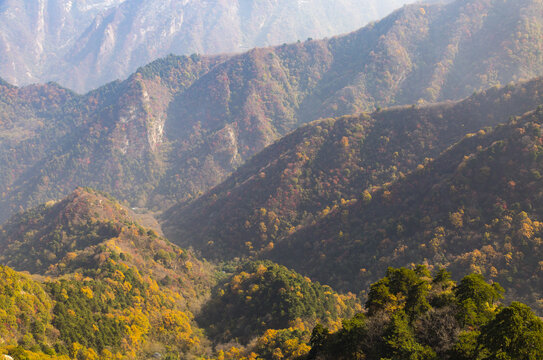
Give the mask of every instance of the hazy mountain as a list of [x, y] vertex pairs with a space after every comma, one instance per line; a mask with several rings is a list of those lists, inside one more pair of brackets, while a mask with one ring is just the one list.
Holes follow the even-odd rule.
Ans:
[[3, 55], [0, 65], [0, 76], [15, 84], [26, 84], [33, 82], [56, 81], [69, 88], [79, 91], [86, 91], [118, 78], [124, 78], [144, 64], [171, 53], [177, 54], [239, 52], [257, 46], [276, 45], [312, 37], [317, 38], [348, 32], [380, 18], [411, 0], [338, 0], [333, 3], [322, 0], [245, 1], [193, 0], [144, 1], [138, 0], [41, 0], [37, 1], [21, 0], [7, 0], [0, 5], [0, 49]]
[[463, 98], [478, 90], [524, 78], [528, 79], [543, 74], [543, 57], [536, 55], [543, 46], [537, 25], [543, 17], [531, 16], [543, 11], [541, 4], [533, 1], [508, 2], [471, 0], [454, 2], [446, 6], [408, 6], [377, 23], [345, 36], [322, 41], [313, 41], [273, 48], [259, 49], [234, 57], [218, 65], [192, 84], [189, 89], [173, 98], [165, 128], [165, 137], [181, 139], [170, 166], [153, 196], [160, 203], [176, 194], [178, 200], [188, 199], [213, 183], [208, 180], [223, 178], [248, 158], [283, 135], [304, 123], [320, 118], [351, 114], [397, 104], [411, 104]]
[[[167, 213], [164, 230], [173, 241], [198, 248], [207, 258], [220, 259], [251, 256], [272, 259], [314, 278], [344, 290], [357, 291], [365, 289], [388, 266], [406, 266], [413, 263], [425, 263], [433, 267], [448, 266], [461, 275], [469, 271], [479, 272], [500, 282], [512, 297], [520, 297], [536, 307], [541, 296], [540, 258], [543, 213], [540, 205], [541, 142], [539, 129], [542, 122], [541, 95], [542, 79], [523, 84], [492, 89], [457, 103], [438, 104], [427, 107], [402, 107], [369, 114], [316, 121], [297, 130], [255, 156], [223, 183], [188, 205], [175, 207]], [[502, 121], [508, 124], [491, 128]], [[528, 113], [518, 120], [515, 116]]]
[[51, 67], [57, 66], [56, 71], [60, 71], [58, 64], [77, 40], [85, 29], [91, 25], [97, 15], [109, 8], [120, 4], [125, 0], [5, 0], [0, 2], [0, 51], [2, 55], [0, 62], [0, 75], [10, 82], [16, 84], [25, 84], [52, 80]]
[[[117, 188], [137, 196], [129, 201], [136, 206], [145, 205], [144, 199], [160, 178], [163, 166], [158, 146], [163, 143], [163, 125], [166, 118], [165, 111], [171, 96], [167, 80], [153, 87], [154, 81], [148, 91], [139, 75], [123, 83], [113, 83], [85, 96], [79, 96], [54, 84], [38, 85], [19, 88], [3, 85], [0, 97], [0, 105], [4, 117], [0, 129], [2, 156], [2, 190], [4, 201], [13, 205], [4, 215], [19, 210], [19, 204], [24, 208], [68, 194], [76, 187], [89, 185], [102, 189], [108, 188], [118, 196]], [[193, 62], [190, 58], [173, 60], [178, 68], [169, 73], [166, 66], [162, 68], [165, 77], [173, 76], [172, 81], [179, 90], [191, 84], [201, 71], [206, 71], [215, 62], [209, 59]]]
[[532, 0], [510, 2], [471, 0], [431, 6], [414, 5], [405, 7], [379, 22], [347, 35], [335, 38], [254, 50], [236, 56], [168, 57], [149, 64], [125, 81], [112, 83], [83, 96], [78, 96], [53, 84], [20, 88], [3, 85], [0, 99], [6, 118], [0, 125], [4, 140], [0, 143], [2, 209], [3, 219], [15, 210], [66, 195], [77, 186], [91, 186], [111, 193], [135, 206], [148, 206], [162, 209], [177, 202], [190, 200], [219, 183], [244, 162], [265, 147], [302, 124], [322, 117], [339, 116], [396, 104], [409, 104], [464, 97], [493, 85], [543, 74], [543, 64], [540, 28], [542, 5]]

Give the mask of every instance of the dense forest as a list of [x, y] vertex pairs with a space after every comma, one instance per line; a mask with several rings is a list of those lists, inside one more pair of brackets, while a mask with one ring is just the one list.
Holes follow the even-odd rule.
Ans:
[[271, 262], [228, 263], [219, 266], [200, 260], [192, 251], [180, 248], [158, 235], [156, 230], [142, 227], [136, 220], [137, 215], [107, 195], [88, 188], [79, 188], [62, 201], [48, 203], [15, 215], [0, 228], [1, 262], [10, 266], [0, 266], [0, 335], [3, 340], [0, 351], [20, 359], [44, 359], [54, 357], [60, 359], [144, 359], [156, 353], [168, 359], [200, 359], [221, 353], [231, 354], [257, 351], [265, 357], [279, 347], [293, 356], [308, 353], [311, 330], [318, 322], [339, 330], [342, 319], [362, 310], [359, 299], [353, 294], [340, 295], [331, 288]]
[[426, 267], [417, 265], [414, 269], [398, 268], [389, 268], [384, 278], [371, 285], [364, 312], [344, 321], [341, 331], [333, 332], [319, 324], [313, 330], [311, 337], [311, 349], [306, 359], [418, 359], [423, 360], [442, 359], [468, 360], [485, 359], [537, 359], [543, 356], [543, 321], [527, 306], [516, 301], [507, 306], [500, 303], [504, 289], [497, 283], [488, 284], [480, 274], [468, 274], [457, 283], [451, 280], [451, 274], [441, 268], [432, 276]]
[[[14, 328], [7, 326], [9, 336], [6, 341], [16, 346], [8, 349], [18, 359], [35, 358], [25, 351], [62, 355], [71, 358], [89, 359], [106, 358], [136, 358], [153, 348], [166, 354], [205, 354], [207, 344], [194, 320], [193, 312], [208, 298], [215, 280], [213, 266], [196, 259], [191, 252], [178, 248], [159, 236], [154, 230], [144, 228], [135, 222], [129, 211], [110, 198], [90, 189], [78, 189], [67, 198], [57, 203], [51, 202], [17, 215], [0, 228], [0, 242], [2, 246], [2, 263], [7, 263], [16, 270], [24, 270], [34, 274], [33, 281], [4, 266], [2, 281], [6, 281], [7, 290], [0, 291], [6, 297], [1, 303], [19, 307], [16, 313], [22, 320], [10, 319], [18, 325]], [[6, 315], [13, 316], [14, 312], [1, 306]], [[34, 308], [33, 313], [24, 313]]]
[[267, 261], [269, 262], [250, 262], [240, 266], [229, 280], [216, 289], [214, 298], [202, 309], [202, 314], [198, 321], [208, 329], [208, 333], [211, 337], [226, 342], [235, 338], [246, 343], [257, 334], [262, 334], [268, 329], [279, 329], [288, 328], [289, 324], [301, 321], [306, 327], [313, 326], [318, 322], [325, 324], [330, 327], [337, 328], [340, 319], [348, 317], [350, 313], [361, 309], [355, 296], [351, 294], [343, 296], [336, 293], [328, 286], [323, 286], [284, 267]]
[[[461, 101], [421, 107], [398, 107], [367, 114], [316, 121], [286, 136], [248, 161], [221, 184], [190, 204], [176, 206], [165, 212], [163, 229], [171, 240], [185, 246], [189, 244], [201, 250], [206, 257], [220, 259], [231, 257], [256, 255], [270, 249], [296, 230], [313, 223], [330, 213], [359, 199], [370, 201], [372, 188], [397, 180], [427, 163], [467, 134], [508, 121], [510, 116], [521, 115], [533, 109], [543, 102], [543, 80], [537, 79], [526, 83], [487, 90]], [[194, 228], [193, 223], [201, 224]]]
[[538, 174], [542, 171], [540, 153], [543, 112], [540, 106], [537, 110], [492, 129], [470, 134], [437, 158], [396, 182], [373, 188], [368, 199], [361, 198], [336, 210], [326, 217], [292, 235], [274, 248], [268, 256], [326, 283], [333, 283], [340, 288], [364, 288], [389, 265], [424, 262], [436, 266], [448, 266], [461, 274], [467, 271], [478, 272], [498, 281], [514, 296], [539, 307], [541, 303], [540, 220], [542, 215], [540, 202], [541, 184]]
[[[126, 251], [122, 240], [100, 242], [100, 252], [93, 248], [76, 251], [76, 258], [98, 253], [91, 261], [77, 262], [79, 267], [60, 266], [64, 274], [42, 277], [25, 275], [4, 266], [0, 266], [1, 339], [0, 352], [21, 360], [54, 359], [142, 359], [147, 358], [228, 360], [287, 359], [291, 360], [388, 358], [393, 359], [537, 359], [543, 356], [543, 323], [528, 306], [518, 302], [502, 303], [504, 289], [496, 282], [488, 282], [478, 273], [468, 274], [457, 283], [442, 267], [431, 273], [426, 266], [418, 265], [411, 268], [388, 268], [385, 277], [370, 285], [364, 308], [353, 294], [339, 295], [331, 289], [272, 262], [250, 262], [213, 268], [194, 258], [192, 254], [170, 245], [173, 253], [165, 251], [163, 240], [147, 231], [143, 234], [132, 234], [132, 238], [150, 244], [147, 248], [140, 246], [134, 251]], [[191, 289], [202, 291], [202, 286], [214, 289], [196, 307]], [[80, 190], [78, 195], [90, 200], [106, 200], [91, 190]], [[141, 264], [132, 259], [154, 253], [154, 257]], [[212, 273], [214, 279], [202, 284], [202, 275]], [[188, 310], [185, 300], [191, 300], [192, 312]], [[37, 224], [41, 220], [35, 215], [40, 212], [37, 208], [33, 214]]]

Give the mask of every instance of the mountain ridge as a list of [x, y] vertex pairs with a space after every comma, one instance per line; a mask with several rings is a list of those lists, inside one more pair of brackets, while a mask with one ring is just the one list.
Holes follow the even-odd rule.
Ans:
[[[0, 28], [1, 39], [0, 46], [4, 51], [5, 57], [0, 64], [0, 73], [11, 82], [21, 84], [54, 80], [76, 91], [86, 91], [119, 78], [124, 79], [138, 67], [170, 53], [185, 55], [196, 53], [212, 54], [238, 52], [257, 46], [269, 46], [311, 37], [323, 37], [351, 31], [383, 16], [403, 4], [404, 0], [369, 1], [360, 2], [349, 0], [340, 0], [332, 7], [326, 2], [315, 0], [294, 3], [286, 1], [278, 3], [269, 1], [233, 2], [209, 1], [204, 2], [190, 1], [143, 2], [135, 0], [111, 0], [107, 1], [85, 0], [72, 1], [60, 0], [41, 0], [35, 4], [12, 0], [2, 6], [0, 13], [6, 26]], [[24, 43], [18, 42], [22, 36]]]
[[[543, 82], [542, 78], [512, 86], [490, 89], [460, 101], [420, 107], [401, 107], [382, 110], [369, 114], [317, 121], [302, 127], [265, 149], [242, 166], [226, 180], [193, 202], [172, 207], [163, 216], [163, 228], [169, 238], [181, 244], [194, 246], [211, 258], [256, 254], [276, 244], [295, 230], [317, 220], [328, 212], [341, 207], [346, 203], [370, 196], [371, 189], [400, 179], [437, 156], [466, 135], [508, 121], [510, 116], [521, 115], [542, 103], [541, 93]], [[197, 229], [193, 228], [194, 223], [203, 224]]]
[[[10, 333], [1, 346], [18, 346], [21, 353], [13, 354], [22, 358], [26, 350], [64, 357], [111, 358], [116, 357], [147, 358], [152, 348], [163, 353], [181, 353], [191, 356], [206, 353], [207, 343], [194, 319], [194, 314], [210, 296], [211, 289], [215, 284], [215, 271], [212, 265], [199, 260], [192, 252], [177, 247], [158, 235], [154, 230], [144, 228], [134, 221], [136, 215], [119, 204], [111, 197], [88, 188], [78, 188], [63, 200], [45, 204], [14, 216], [0, 228], [1, 263], [33, 274], [33, 289], [49, 309], [47, 318], [35, 330], [24, 332], [26, 327], [15, 327], [15, 333]], [[12, 270], [6, 281], [18, 275]]]

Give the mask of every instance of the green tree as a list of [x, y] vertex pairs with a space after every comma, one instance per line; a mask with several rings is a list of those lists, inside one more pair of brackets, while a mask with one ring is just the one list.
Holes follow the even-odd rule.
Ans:
[[398, 309], [404, 309], [410, 320], [427, 311], [430, 307], [426, 297], [428, 293], [429, 282], [422, 278], [430, 277], [425, 267], [420, 267], [415, 270], [411, 270], [406, 268], [388, 268], [386, 277], [371, 286], [366, 307], [370, 315], [383, 310], [393, 312]]
[[310, 344], [312, 348], [312, 352], [310, 353], [314, 353], [321, 350], [323, 347], [329, 335], [329, 329], [323, 326], [322, 324], [318, 323], [313, 330], [311, 336], [310, 340]]
[[461, 360], [479, 360], [483, 358], [488, 354], [485, 349], [481, 349], [478, 342], [478, 338], [481, 332], [478, 331], [463, 331], [460, 335], [458, 340], [450, 354], [450, 359]]
[[482, 275], [473, 273], [464, 277], [456, 288], [455, 293], [458, 303], [461, 309], [459, 316], [461, 322], [467, 325], [480, 325], [485, 323], [492, 318], [494, 313], [493, 309], [495, 302], [503, 298], [504, 289], [498, 283], [488, 284]]
[[435, 353], [430, 347], [424, 346], [417, 342], [412, 330], [409, 325], [406, 314], [400, 310], [398, 313], [393, 316], [385, 332], [384, 337], [385, 342], [384, 351], [384, 357], [393, 360], [399, 359], [414, 360], [424, 360], [437, 359]]
[[543, 359], [543, 322], [532, 311], [528, 306], [518, 302], [513, 302], [511, 306], [503, 308], [496, 316], [495, 318], [482, 328], [479, 338], [480, 344], [488, 349], [491, 354], [485, 359], [516, 360], [530, 360]]

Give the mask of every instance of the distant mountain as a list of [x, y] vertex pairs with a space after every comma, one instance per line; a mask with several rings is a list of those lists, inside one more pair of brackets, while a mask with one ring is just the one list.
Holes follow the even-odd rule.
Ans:
[[163, 0], [159, 1], [119, 0], [41, 0], [37, 1], [21, 0], [8, 0], [0, 4], [0, 49], [3, 55], [0, 65], [0, 75], [15, 84], [26, 84], [33, 82], [56, 81], [76, 91], [86, 91], [118, 78], [124, 78], [144, 64], [171, 53], [186, 55], [194, 53], [205, 53], [240, 52], [256, 46], [266, 46], [340, 34], [357, 29], [369, 22], [380, 18], [411, 0], [339, 0], [332, 3], [323, 0], [277, 1], [220, 1], [216, 0], [196, 1]]
[[54, 80], [50, 68], [56, 65], [59, 72], [58, 64], [80, 36], [84, 29], [90, 26], [98, 14], [106, 10], [121, 4], [125, 0], [5, 0], [0, 3], [0, 51], [2, 55], [0, 62], [0, 75], [10, 82], [16, 84], [25, 84]]
[[[490, 86], [543, 74], [542, 44], [539, 30], [541, 3], [531, 0], [502, 2], [498, 1], [469, 0], [431, 6], [415, 5], [407, 6], [379, 22], [342, 37], [253, 50], [237, 56], [191, 57], [167, 57], [142, 68], [124, 82], [115, 82], [83, 96], [76, 95], [54, 84], [17, 88], [5, 85], [0, 96], [0, 104], [6, 111], [6, 119], [0, 125], [4, 140], [0, 141], [0, 173], [4, 180], [0, 184], [0, 218], [4, 219], [14, 211], [64, 196], [78, 186], [91, 186], [108, 192], [134, 206], [163, 209], [178, 202], [190, 201], [220, 182], [243, 163], [265, 147], [304, 123], [323, 117], [340, 116], [397, 104], [420, 104], [447, 99], [458, 99]], [[25, 131], [10, 131], [15, 125]]]
[[67, 195], [77, 186], [90, 186], [110, 191], [120, 198], [126, 199], [122, 193], [135, 195], [130, 201], [134, 206], [144, 206], [147, 193], [153, 189], [161, 175], [163, 155], [159, 147], [163, 142], [163, 128], [166, 117], [165, 113], [173, 91], [179, 91], [188, 86], [219, 59], [203, 59], [194, 61], [190, 58], [171, 59], [177, 66], [173, 69], [165, 66], [161, 69], [166, 80], [150, 82], [147, 89], [139, 74], [124, 82], [110, 84], [84, 96], [79, 96], [54, 84], [36, 85], [20, 88], [5, 85], [0, 92], [0, 106], [3, 110], [0, 128], [0, 140], [2, 177], [2, 201], [7, 207], [2, 206], [1, 219], [18, 210]]
[[[528, 79], [543, 74], [543, 58], [531, 55], [535, 49], [543, 49], [536, 26], [542, 18], [529, 15], [543, 10], [539, 2], [489, 2], [471, 0], [424, 7], [417, 5], [408, 6], [375, 24], [343, 37], [256, 50], [231, 58], [216, 66], [192, 84], [186, 91], [178, 93], [172, 100], [164, 127], [164, 137], [177, 141], [176, 148], [168, 157], [171, 162], [151, 197], [152, 202], [161, 203], [175, 199], [182, 201], [192, 198], [223, 179], [247, 159], [282, 136], [304, 123], [321, 118], [351, 114], [397, 104], [410, 104], [462, 98], [471, 95], [474, 91], [524, 78]], [[519, 33], [526, 33], [529, 46], [504, 39], [517, 38]], [[462, 51], [451, 53], [446, 50], [457, 46]], [[500, 27], [499, 34], [494, 27]]]

